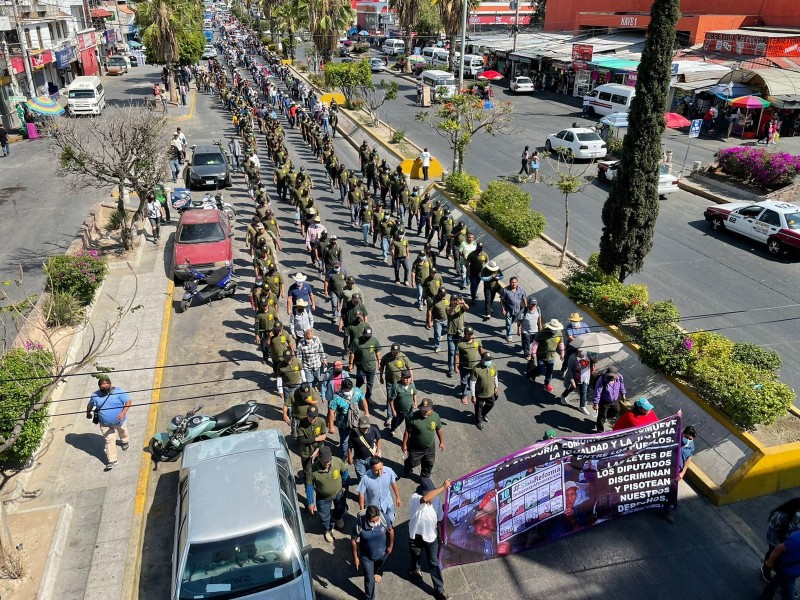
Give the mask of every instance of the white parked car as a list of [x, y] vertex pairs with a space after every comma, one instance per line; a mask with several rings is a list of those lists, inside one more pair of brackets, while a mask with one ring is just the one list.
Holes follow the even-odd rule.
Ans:
[[510, 90], [515, 93], [530, 93], [534, 92], [534, 86], [532, 80], [528, 77], [517, 76], [513, 79], [510, 85]]
[[576, 159], [587, 159], [604, 158], [607, 153], [607, 145], [603, 140], [594, 130], [586, 128], [570, 128], [548, 136], [545, 143], [545, 147], [548, 152], [554, 151], [558, 153], [571, 151]]
[[206, 45], [203, 53], [202, 58], [205, 59], [216, 58], [217, 52], [213, 45]]
[[[679, 190], [678, 183], [679, 179], [670, 173], [666, 165], [662, 163], [659, 166], [660, 173], [659, 177], [658, 192], [659, 196], [665, 196], [668, 194]], [[614, 179], [619, 165], [619, 161], [613, 160], [611, 161], [602, 161], [598, 162], [598, 180], [610, 182]]]
[[374, 73], [383, 71], [385, 64], [384, 60], [380, 58], [372, 58], [369, 62], [371, 70]]

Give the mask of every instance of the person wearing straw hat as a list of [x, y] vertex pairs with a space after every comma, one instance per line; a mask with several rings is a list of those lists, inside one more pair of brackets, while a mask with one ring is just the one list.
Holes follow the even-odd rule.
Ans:
[[301, 299], [310, 304], [312, 312], [315, 308], [315, 300], [313, 290], [310, 285], [306, 282], [307, 276], [301, 272], [297, 272], [292, 278], [294, 282], [289, 288], [287, 292], [287, 315], [291, 316], [294, 305]]
[[504, 276], [500, 268], [495, 261], [488, 261], [481, 270], [480, 274], [480, 278], [483, 283], [484, 299], [484, 314], [483, 321], [490, 320], [494, 298], [500, 293], [503, 288], [502, 280]]
[[531, 345], [528, 367], [528, 376], [534, 383], [539, 375], [544, 375], [544, 381], [545, 389], [549, 392], [553, 392], [551, 381], [556, 357], [564, 358], [564, 346], [562, 334], [563, 326], [557, 319], [552, 319], [546, 323], [541, 331], [537, 333]]
[[564, 334], [565, 338], [566, 352], [564, 360], [562, 364], [561, 373], [562, 379], [565, 375], [567, 363], [571, 355], [575, 353], [576, 349], [570, 345], [578, 336], [589, 333], [591, 331], [588, 325], [583, 322], [582, 317], [578, 312], [574, 312], [569, 315], [569, 324], [566, 326]]

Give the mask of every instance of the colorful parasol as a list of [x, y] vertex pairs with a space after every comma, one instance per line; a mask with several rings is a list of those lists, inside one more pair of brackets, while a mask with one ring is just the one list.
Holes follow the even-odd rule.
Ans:
[[48, 96], [40, 96], [27, 101], [26, 102], [27, 107], [32, 111], [47, 116], [57, 116], [64, 113], [65, 109], [54, 100]]
[[763, 98], [752, 95], [735, 98], [729, 101], [732, 106], [737, 108], [756, 109], [761, 109], [769, 107], [771, 103]]

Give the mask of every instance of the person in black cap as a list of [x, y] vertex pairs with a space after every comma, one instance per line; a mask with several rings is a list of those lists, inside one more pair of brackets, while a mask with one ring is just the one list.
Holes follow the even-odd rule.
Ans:
[[404, 476], [409, 477], [415, 467], [421, 464], [421, 477], [429, 477], [434, 466], [436, 453], [436, 438], [438, 437], [440, 451], [444, 451], [445, 445], [440, 417], [433, 409], [432, 399], [424, 398], [418, 408], [406, 422], [406, 427], [402, 442], [401, 449], [407, 456], [404, 462]]
[[493, 408], [499, 394], [498, 387], [497, 367], [492, 364], [492, 355], [488, 352], [484, 352], [481, 356], [481, 362], [473, 368], [470, 378], [470, 386], [472, 402], [475, 406], [475, 413], [476, 425], [479, 430], [484, 430], [484, 422], [488, 423], [486, 416]]
[[126, 424], [126, 416], [132, 404], [130, 396], [122, 388], [112, 387], [110, 376], [106, 373], [101, 373], [97, 376], [99, 389], [92, 394], [86, 408], [86, 419], [97, 418], [93, 421], [98, 424], [105, 441], [105, 446], [107, 461], [104, 471], [110, 471], [117, 463], [116, 439], [118, 435], [122, 450], [129, 450], [129, 436]]
[[384, 425], [389, 422], [392, 415], [391, 402], [394, 396], [394, 386], [400, 382], [403, 372], [407, 371], [411, 372], [411, 364], [408, 358], [400, 349], [399, 344], [393, 343], [390, 348], [390, 352], [382, 357], [379, 368], [380, 383], [386, 385], [387, 408], [386, 417]]
[[357, 516], [351, 538], [351, 544], [353, 555], [353, 563], [357, 571], [363, 568], [365, 596], [365, 600], [372, 600], [376, 599], [375, 590], [375, 584], [381, 581], [385, 562], [393, 551], [394, 537], [394, 531], [391, 524], [387, 523], [377, 506], [371, 505]]
[[469, 281], [470, 293], [472, 302], [476, 302], [476, 296], [478, 287], [481, 281], [481, 273], [485, 264], [489, 261], [488, 253], [484, 252], [482, 243], [478, 242], [475, 249], [466, 258], [466, 265], [467, 277]]
[[359, 418], [358, 428], [351, 430], [349, 437], [349, 445], [347, 455], [347, 462], [354, 465], [355, 471], [358, 477], [363, 477], [370, 468], [369, 462], [371, 458], [381, 456], [381, 448], [382, 440], [379, 428], [371, 423], [369, 416], [363, 415]]
[[459, 375], [460, 381], [460, 396], [462, 404], [467, 405], [467, 392], [469, 388], [469, 381], [473, 368], [480, 362], [483, 349], [481, 342], [474, 336], [474, 330], [472, 326], [465, 326], [463, 337], [458, 343], [456, 348], [457, 352], [455, 359], [455, 368]]
[[278, 369], [277, 387], [278, 395], [283, 397], [284, 402], [283, 415], [284, 422], [291, 426], [293, 436], [296, 429], [296, 414], [292, 420], [290, 417], [290, 408], [293, 406], [295, 393], [305, 381], [304, 371], [298, 358], [292, 354], [291, 350], [288, 349], [284, 351], [283, 356], [278, 365]]
[[421, 557], [423, 551], [426, 556], [437, 600], [446, 600], [451, 597], [445, 592], [441, 568], [439, 560], [439, 548], [440, 544], [438, 523], [442, 521], [443, 515], [441, 502], [439, 495], [450, 487], [452, 481], [446, 480], [441, 487], [436, 487], [431, 478], [425, 477], [411, 497], [409, 504], [409, 523], [410, 551], [412, 567], [411, 576], [412, 580], [422, 580]]
[[307, 499], [311, 493], [311, 486], [309, 479], [311, 463], [326, 440], [328, 429], [324, 418], [319, 415], [317, 406], [312, 405], [307, 408], [305, 417], [299, 422], [297, 430], [297, 440], [300, 446], [299, 454], [305, 478], [306, 495]]
[[310, 514], [318, 513], [324, 527], [324, 539], [328, 542], [333, 542], [333, 525], [341, 529], [344, 525], [343, 517], [347, 510], [345, 490], [349, 482], [349, 472], [341, 459], [332, 456], [332, 452], [329, 446], [323, 445], [319, 450], [317, 458], [312, 462], [308, 482], [311, 486], [306, 489], [311, 493], [307, 496], [308, 510]]
[[415, 386], [412, 382], [412, 373], [408, 370], [404, 370], [401, 374], [401, 381], [393, 385], [390, 398], [390, 412], [392, 419], [383, 425], [390, 427], [392, 434], [405, 420], [410, 418], [413, 413], [417, 408], [417, 402], [416, 398], [418, 392]]
[[469, 306], [461, 296], [457, 294], [452, 294], [451, 301], [446, 311], [448, 321], [447, 330], [448, 367], [446, 375], [449, 379], [455, 370], [455, 358], [458, 344], [464, 334], [465, 320], [465, 315], [469, 310]]
[[371, 327], [366, 327], [363, 331], [361, 337], [357, 339], [353, 345], [349, 355], [349, 368], [351, 373], [357, 367], [356, 376], [356, 385], [360, 388], [366, 381], [366, 390], [365, 395], [367, 402], [372, 402], [372, 394], [376, 372], [381, 359], [381, 345], [379, 341], [373, 337], [373, 332]]

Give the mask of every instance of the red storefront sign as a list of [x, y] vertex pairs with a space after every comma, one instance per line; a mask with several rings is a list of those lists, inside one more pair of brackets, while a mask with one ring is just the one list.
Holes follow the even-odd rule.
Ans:
[[78, 43], [78, 50], [82, 51], [88, 48], [94, 48], [97, 44], [96, 35], [95, 31], [85, 33], [77, 35]]
[[99, 67], [96, 55], [94, 49], [92, 48], [81, 51], [79, 55], [82, 68], [83, 76], [99, 75]]
[[[515, 15], [469, 15], [469, 24], [502, 24], [513, 25], [515, 22]], [[519, 17], [518, 24], [521, 25], [528, 24], [530, 20], [530, 15], [521, 15]]]
[[582, 61], [589, 62], [592, 60], [593, 52], [593, 46], [588, 44], [572, 44], [572, 61]]
[[45, 50], [41, 52], [36, 54], [30, 54], [31, 66], [34, 70], [44, 68], [45, 65], [51, 63], [55, 61], [54, 53], [50, 50]]
[[729, 34], [709, 32], [705, 35], [703, 49], [709, 51], [737, 55], [776, 57], [800, 57], [800, 37], [796, 36], [778, 37], [771, 37], [741, 34]]
[[10, 61], [10, 70], [13, 75], [17, 75], [22, 73], [25, 71], [23, 59], [20, 57], [12, 57]]

